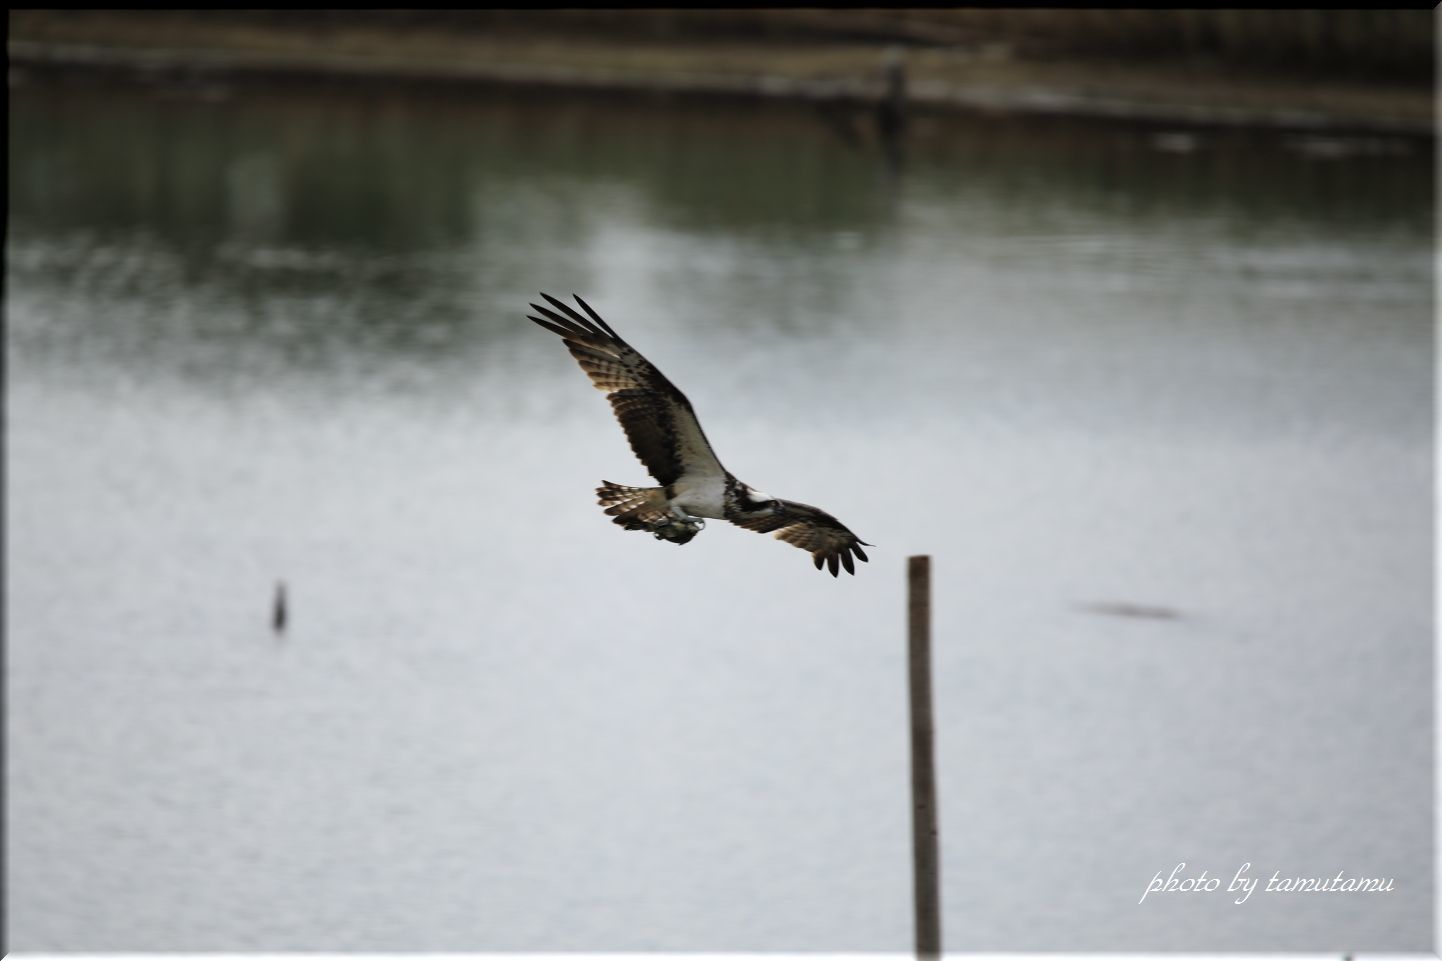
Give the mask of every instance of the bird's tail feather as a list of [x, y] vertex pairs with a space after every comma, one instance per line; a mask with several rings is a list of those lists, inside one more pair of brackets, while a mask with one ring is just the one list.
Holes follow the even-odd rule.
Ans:
[[615, 523], [629, 530], [652, 530], [658, 525], [666, 523], [670, 518], [664, 488], [658, 487], [642, 488], [625, 486], [605, 481], [596, 490], [600, 504]]

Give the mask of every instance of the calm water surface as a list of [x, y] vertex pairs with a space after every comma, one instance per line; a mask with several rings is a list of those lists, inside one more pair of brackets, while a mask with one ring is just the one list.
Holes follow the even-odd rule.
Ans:
[[[7, 286], [8, 927], [15, 950], [909, 950], [911, 944], [903, 606], [905, 556], [933, 555], [945, 935], [952, 950], [1429, 950], [1432, 939], [1432, 153], [1419, 145], [1118, 130], [1032, 120], [918, 120], [898, 171], [805, 112], [750, 107], [364, 91], [66, 88], [11, 86]], [[801, 551], [717, 522], [685, 548], [617, 530], [593, 503], [596, 482], [648, 483], [603, 402], [553, 337], [523, 319], [535, 292], [580, 293], [689, 394], [725, 464], [758, 488], [827, 507], [876, 547], [855, 578], [819, 576]], [[1394, 878], [1384, 895], [1139, 896], [1181, 861], [1190, 873]], [[289, 631], [270, 632], [270, 601], [279, 580], [290, 593]]]

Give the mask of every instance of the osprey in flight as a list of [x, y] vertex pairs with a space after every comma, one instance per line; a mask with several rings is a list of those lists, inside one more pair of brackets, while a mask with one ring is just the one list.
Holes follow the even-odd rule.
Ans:
[[835, 518], [816, 507], [772, 497], [741, 482], [722, 466], [707, 440], [690, 402], [656, 367], [623, 340], [578, 296], [574, 297], [587, 316], [545, 293], [541, 294], [556, 310], [530, 304], [540, 315], [527, 318], [559, 335], [597, 388], [606, 393], [637, 457], [661, 486], [638, 489], [604, 481], [597, 491], [605, 513], [626, 530], [650, 531], [657, 538], [685, 545], [704, 527], [704, 518], [724, 519], [746, 529], [762, 533], [775, 532], [777, 538], [811, 553], [817, 570], [825, 565], [835, 577], [840, 566], [855, 574], [853, 556], [867, 562], [861, 540]]

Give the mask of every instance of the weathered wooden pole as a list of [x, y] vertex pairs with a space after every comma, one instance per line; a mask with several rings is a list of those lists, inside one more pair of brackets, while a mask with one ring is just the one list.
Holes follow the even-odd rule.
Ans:
[[938, 815], [935, 784], [934, 735], [930, 657], [930, 555], [908, 557], [908, 607], [909, 673], [915, 925], [916, 954], [918, 958], [939, 958], [941, 953], [938, 850], [939, 846]]

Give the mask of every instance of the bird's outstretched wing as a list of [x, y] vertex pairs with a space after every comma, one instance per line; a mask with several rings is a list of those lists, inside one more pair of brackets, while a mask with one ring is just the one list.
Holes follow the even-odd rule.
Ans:
[[648, 360], [618, 336], [581, 297], [573, 295], [588, 317], [546, 293], [541, 294], [556, 310], [533, 304], [529, 305], [541, 315], [527, 318], [559, 335], [598, 390], [605, 392], [636, 456], [661, 485], [671, 485], [686, 472], [725, 473], [704, 434], [688, 399]]
[[779, 499], [779, 510], [766, 515], [732, 521], [735, 525], [761, 533], [776, 531], [776, 538], [810, 552], [817, 570], [826, 565], [833, 577], [838, 576], [838, 564], [845, 567], [848, 573], [856, 573], [852, 555], [864, 562], [868, 559], [861, 546], [869, 546], [830, 514], [809, 505]]

